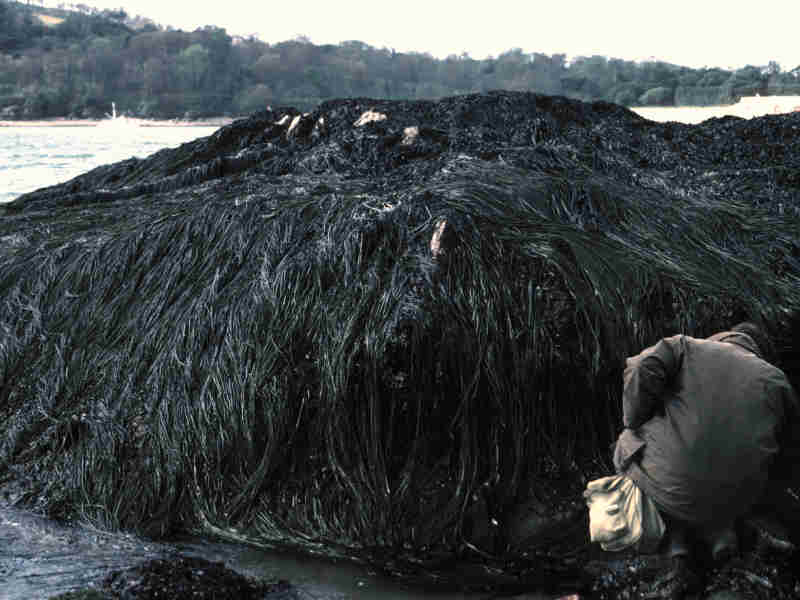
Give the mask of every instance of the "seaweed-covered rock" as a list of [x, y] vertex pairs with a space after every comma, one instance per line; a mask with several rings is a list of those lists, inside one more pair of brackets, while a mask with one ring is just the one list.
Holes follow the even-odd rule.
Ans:
[[[389, 572], [439, 580], [456, 570], [458, 577], [546, 588], [581, 581], [589, 558], [579, 494], [587, 480], [610, 470], [608, 447], [619, 429], [622, 359], [665, 335], [681, 332], [702, 337], [747, 317], [764, 325], [777, 339], [778, 362], [796, 383], [800, 374], [800, 276], [799, 115], [715, 119], [696, 126], [652, 123], [619, 106], [524, 93], [494, 92], [422, 102], [353, 99], [325, 102], [309, 115], [290, 108], [261, 112], [181, 147], [95, 169], [66, 183], [34, 192], [0, 208], [0, 373], [0, 483], [11, 497], [59, 516], [82, 515], [101, 526], [130, 528], [156, 536], [187, 528], [236, 541], [298, 547], [307, 551], [374, 562]], [[559, 541], [547, 521], [558, 521], [570, 535]]]

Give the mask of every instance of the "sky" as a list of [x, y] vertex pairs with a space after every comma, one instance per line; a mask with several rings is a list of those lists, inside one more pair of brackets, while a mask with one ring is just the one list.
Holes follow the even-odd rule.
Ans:
[[[669, 0], [664, 2], [619, 0], [494, 0], [486, 2], [439, 0], [396, 0], [392, 2], [353, 0], [312, 0], [304, 2], [272, 2], [268, 0], [83, 0], [84, 4], [101, 8], [124, 8], [129, 14], [147, 17], [162, 25], [190, 31], [208, 24], [225, 28], [230, 35], [253, 35], [270, 44], [304, 35], [316, 44], [338, 43], [355, 39], [379, 48], [392, 48], [399, 52], [426, 52], [438, 58], [467, 53], [475, 60], [497, 55], [516, 47], [526, 52], [563, 53], [569, 57], [599, 55], [630, 60], [661, 60], [695, 68], [706, 67], [739, 68], [749, 64], [759, 66], [776, 59], [785, 71], [800, 66], [800, 43], [796, 42], [800, 18], [800, 0]], [[81, 0], [43, 0], [47, 7]]]

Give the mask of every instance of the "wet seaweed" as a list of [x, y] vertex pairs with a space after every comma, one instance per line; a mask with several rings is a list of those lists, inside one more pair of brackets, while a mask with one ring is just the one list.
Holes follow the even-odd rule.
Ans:
[[[624, 357], [675, 331], [703, 337], [745, 317], [760, 322], [777, 336], [780, 364], [797, 377], [797, 327], [800, 304], [797, 181], [771, 163], [782, 151], [759, 152], [764, 138], [791, 149], [798, 117], [710, 122], [698, 127], [652, 124], [619, 107], [524, 94], [494, 93], [419, 103], [358, 100], [327, 102], [311, 115], [258, 114], [196, 142], [137, 161], [102, 167], [67, 183], [22, 197], [0, 213], [0, 480], [13, 498], [58, 516], [160, 536], [186, 529], [253, 544], [298, 546], [310, 552], [370, 560], [396, 571], [436, 570], [454, 557], [479, 559], [523, 574], [545, 588], [549, 577], [580, 577], [573, 553], [586, 536], [532, 555], [511, 543], [517, 508], [557, 481], [565, 496], [575, 498], [587, 479], [610, 468], [608, 449], [620, 426], [620, 378]], [[235, 169], [191, 170], [236, 153], [257, 157]], [[368, 107], [388, 117], [354, 125]], [[768, 170], [774, 184], [768, 197], [758, 183]]]

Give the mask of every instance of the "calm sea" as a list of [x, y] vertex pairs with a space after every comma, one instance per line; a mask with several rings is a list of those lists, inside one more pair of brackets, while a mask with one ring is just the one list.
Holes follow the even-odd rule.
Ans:
[[175, 147], [185, 142], [209, 135], [218, 127], [190, 126], [160, 126], [156, 127], [114, 126], [110, 127], [44, 126], [0, 127], [0, 203], [8, 202], [27, 192], [66, 181], [95, 167], [133, 157], [143, 158], [165, 147]]

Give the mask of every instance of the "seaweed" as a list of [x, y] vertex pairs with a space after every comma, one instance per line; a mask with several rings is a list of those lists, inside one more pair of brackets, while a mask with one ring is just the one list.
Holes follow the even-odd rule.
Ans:
[[452, 559], [475, 560], [539, 585], [581, 577], [574, 552], [588, 543], [582, 529], [561, 546], [544, 530], [517, 544], [520, 506], [539, 496], [554, 510], [567, 498], [571, 523], [583, 523], [578, 494], [587, 480], [610, 470], [608, 447], [619, 428], [623, 358], [671, 333], [705, 336], [745, 318], [762, 323], [777, 339], [777, 363], [798, 381], [800, 206], [794, 169], [797, 116], [713, 120], [697, 126], [651, 123], [618, 106], [523, 93], [493, 92], [426, 103], [359, 99], [326, 102], [308, 116], [289, 109], [260, 113], [209, 136], [145, 159], [101, 167], [74, 180], [24, 196], [0, 209], [0, 480], [15, 501], [39, 506], [49, 514], [162, 537], [184, 529], [237, 541], [371, 561], [393, 572], [440, 572]]

